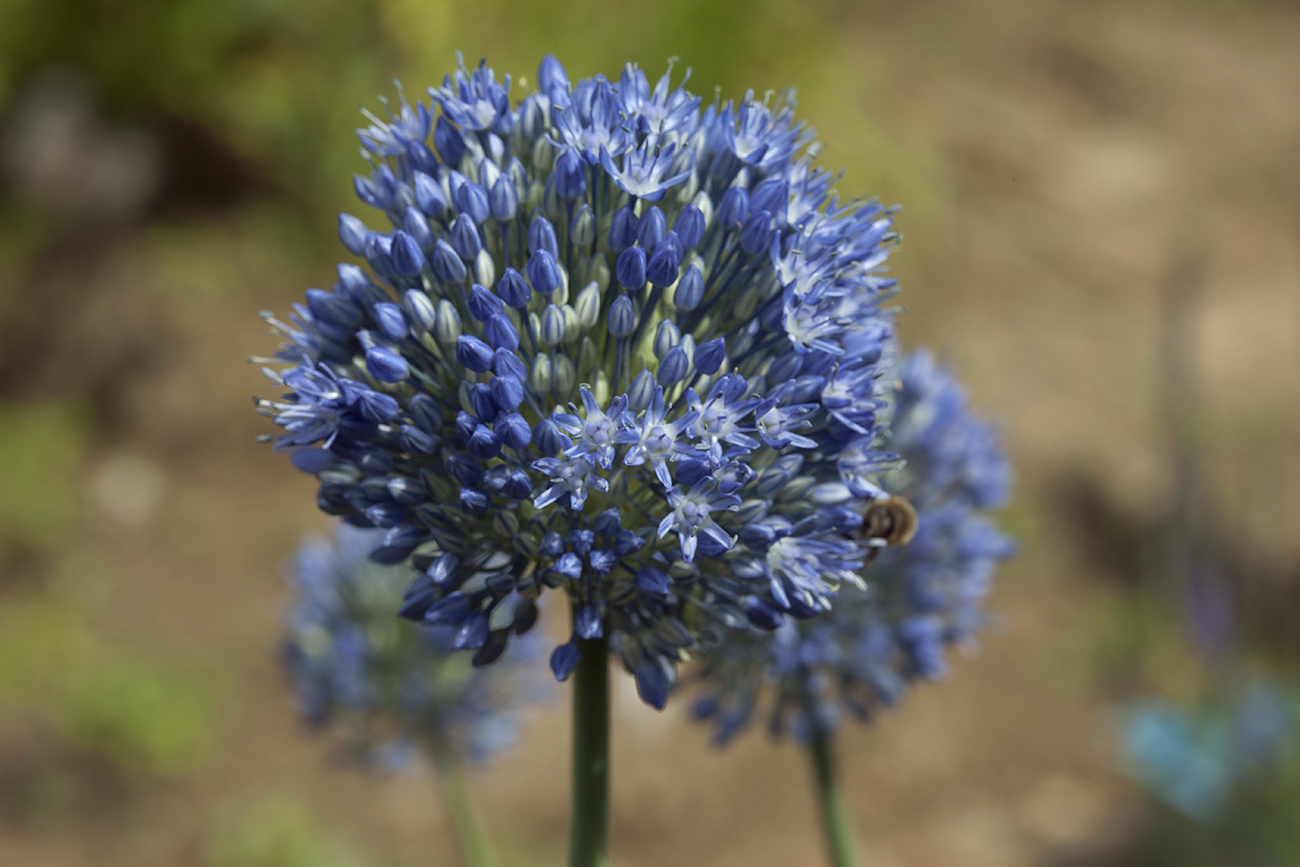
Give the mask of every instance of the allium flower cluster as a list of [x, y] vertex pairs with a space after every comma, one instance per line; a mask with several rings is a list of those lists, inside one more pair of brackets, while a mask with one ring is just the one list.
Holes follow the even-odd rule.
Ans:
[[[704, 103], [665, 73], [654, 85], [630, 63], [616, 81], [601, 75], [572, 83], [560, 63], [548, 55], [538, 69], [537, 88], [518, 101], [487, 65], [456, 70], [420, 104], [402, 103], [359, 132], [371, 170], [354, 183], [371, 216], [340, 215], [340, 238], [362, 264], [341, 264], [332, 290], [311, 289], [288, 323], [269, 320], [287, 339], [270, 374], [288, 393], [260, 405], [284, 430], [275, 445], [320, 481], [319, 507], [355, 525], [386, 530], [373, 558], [390, 564], [410, 557], [423, 574], [409, 590], [404, 616], [455, 630], [454, 642], [488, 664], [535, 621], [535, 602], [545, 587], [564, 588], [574, 607], [574, 639], [606, 637], [635, 677], [643, 700], [662, 707], [681, 658], [727, 630], [820, 613], [843, 582], [854, 583], [865, 552], [846, 537], [876, 489], [862, 480], [886, 458], [876, 451], [879, 371], [891, 339], [891, 279], [881, 272], [895, 239], [889, 213], [874, 201], [839, 201], [789, 98]], [[580, 654], [573, 639], [552, 654], [556, 676], [568, 677]]]
[[830, 612], [802, 623], [784, 623], [772, 633], [733, 633], [707, 658], [704, 695], [696, 702], [695, 714], [714, 723], [717, 741], [726, 742], [748, 723], [766, 686], [775, 693], [770, 723], [774, 734], [790, 730], [800, 739], [835, 730], [846, 714], [865, 720], [878, 708], [895, 704], [910, 681], [937, 678], [945, 673], [944, 647], [968, 640], [984, 620], [981, 610], [997, 561], [1011, 554], [1011, 544], [983, 512], [1001, 505], [1009, 493], [1010, 471], [993, 428], [970, 412], [961, 385], [924, 350], [905, 358], [892, 374], [896, 380], [891, 399], [890, 444], [904, 460], [903, 466], [877, 479], [884, 491], [907, 499], [917, 511], [917, 530], [908, 545], [886, 548], [864, 572], [865, 586], [844, 587]]
[[500, 665], [485, 669], [472, 667], [469, 652], [454, 648], [454, 628], [444, 626], [422, 629], [393, 616], [411, 579], [411, 567], [378, 564], [368, 558], [384, 533], [340, 524], [334, 541], [321, 538], [306, 541], [299, 550], [289, 578], [295, 594], [283, 654], [305, 719], [315, 728], [328, 726], [341, 735], [350, 753], [372, 769], [395, 770], [418, 748], [437, 758], [482, 762], [514, 741], [520, 724], [519, 709], [540, 697], [545, 650], [539, 634], [517, 641]]

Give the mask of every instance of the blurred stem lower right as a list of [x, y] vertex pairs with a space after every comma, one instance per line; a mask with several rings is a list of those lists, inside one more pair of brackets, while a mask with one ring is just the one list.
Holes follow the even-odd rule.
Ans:
[[609, 801], [609, 687], [607, 638], [577, 641], [581, 656], [574, 673], [572, 794], [569, 848], [569, 867], [603, 867], [607, 864]]
[[853, 828], [842, 793], [839, 788], [834, 752], [833, 734], [816, 730], [810, 739], [809, 752], [813, 766], [819, 807], [826, 843], [833, 867], [854, 867], [857, 863]]

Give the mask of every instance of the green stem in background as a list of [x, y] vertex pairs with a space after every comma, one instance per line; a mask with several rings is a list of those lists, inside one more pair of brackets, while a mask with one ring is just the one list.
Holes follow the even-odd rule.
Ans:
[[483, 822], [470, 795], [463, 766], [456, 758], [444, 755], [437, 755], [434, 762], [444, 799], [454, 827], [462, 856], [466, 867], [500, 867], [500, 863]]
[[574, 674], [572, 795], [569, 867], [605, 867], [607, 863], [609, 804], [609, 685], [607, 639], [603, 638], [577, 641], [581, 656]]
[[827, 846], [833, 867], [854, 867], [857, 863], [852, 825], [843, 796], [838, 786], [833, 750], [832, 734], [816, 730], [810, 741], [809, 748], [813, 766], [820, 812]]

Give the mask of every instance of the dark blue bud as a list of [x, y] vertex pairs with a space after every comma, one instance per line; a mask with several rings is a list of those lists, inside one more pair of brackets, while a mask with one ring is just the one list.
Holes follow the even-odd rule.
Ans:
[[500, 375], [511, 374], [517, 376], [521, 381], [527, 379], [528, 373], [528, 368], [519, 356], [513, 352], [505, 349], [496, 349], [494, 353], [493, 371]]
[[623, 206], [614, 215], [609, 234], [609, 243], [612, 250], [620, 252], [634, 244], [637, 238], [639, 219], [630, 206]]
[[519, 207], [518, 192], [513, 181], [507, 175], [502, 174], [493, 185], [490, 192], [490, 205], [493, 218], [500, 222], [506, 222], [512, 220], [517, 216]]
[[482, 476], [482, 468], [478, 460], [466, 454], [458, 453], [448, 457], [446, 464], [448, 472], [459, 483], [467, 486], [477, 484]]
[[441, 185], [431, 176], [422, 172], [415, 172], [413, 184], [416, 203], [418, 208], [427, 216], [433, 218], [439, 217], [447, 208], [448, 204], [446, 194]]
[[495, 417], [498, 408], [492, 397], [490, 386], [485, 383], [473, 383], [469, 389], [469, 399], [475, 415], [481, 419], [489, 419]]
[[618, 280], [626, 288], [632, 291], [638, 290], [644, 286], [646, 278], [646, 254], [644, 249], [633, 246], [626, 249], [621, 253], [616, 261], [615, 272]]
[[473, 181], [467, 181], [457, 190], [456, 201], [457, 206], [463, 215], [468, 215], [475, 224], [480, 224], [487, 220], [491, 213], [488, 193], [483, 187]]
[[435, 442], [431, 436], [413, 425], [402, 425], [399, 437], [399, 444], [403, 452], [420, 456], [427, 456], [433, 453], [435, 446]]
[[[524, 395], [524, 388], [521, 378], [512, 374], [506, 374], [493, 377], [489, 384], [494, 403], [503, 410], [514, 410], [522, 403]], [[531, 429], [525, 424], [522, 445], [509, 444], [517, 448], [525, 446], [531, 441]]]
[[532, 432], [526, 420], [518, 412], [510, 412], [499, 415], [494, 424], [494, 430], [503, 442], [508, 446], [517, 450], [527, 448], [531, 441]]
[[442, 423], [442, 416], [435, 401], [425, 393], [418, 393], [410, 400], [410, 411], [413, 422], [427, 433], [435, 434], [440, 431]]
[[[528, 473], [521, 468], [516, 467], [511, 470], [503, 492], [507, 497], [517, 500], [524, 500], [532, 497], [532, 480]], [[522, 421], [522, 417], [516, 415], [514, 416]], [[527, 430], [527, 425], [524, 421], [524, 429]], [[523, 445], [527, 446], [527, 437]]]
[[661, 597], [667, 594], [671, 588], [671, 579], [667, 573], [657, 568], [651, 567], [646, 567], [639, 570], [634, 577], [634, 582], [639, 589], [652, 596]]
[[431, 252], [436, 243], [436, 239], [424, 214], [414, 206], [407, 206], [403, 221], [403, 229], [415, 239], [422, 251]]
[[510, 318], [503, 313], [496, 313], [489, 318], [485, 326], [485, 334], [492, 346], [499, 349], [505, 349], [512, 352], [519, 347], [519, 336]]
[[581, 557], [586, 557], [594, 547], [595, 543], [595, 533], [590, 530], [579, 529], [570, 531], [567, 536], [567, 542], [575, 551]]
[[306, 296], [309, 310], [317, 321], [333, 326], [346, 329], [354, 328], [360, 324], [362, 317], [362, 309], [351, 300], [346, 294], [330, 292], [318, 289], [307, 289]]
[[445, 553], [434, 559], [424, 573], [435, 585], [448, 585], [457, 574], [459, 566], [459, 559], [454, 554]]
[[751, 596], [742, 600], [742, 607], [753, 626], [766, 631], [776, 630], [782, 623], [784, 618], [782, 614], [756, 597]]
[[304, 448], [292, 453], [290, 459], [294, 466], [305, 473], [314, 474], [334, 468], [338, 462], [337, 458], [328, 450], [321, 448]]
[[466, 275], [466, 268], [463, 261], [455, 249], [446, 239], [440, 239], [437, 243], [432, 258], [432, 270], [440, 281], [448, 283], [461, 283]]
[[631, 299], [627, 294], [623, 294], [611, 305], [607, 319], [608, 332], [615, 337], [623, 337], [631, 334], [635, 327], [635, 312]]
[[[403, 476], [395, 476], [388, 479], [387, 488], [390, 496], [396, 501], [405, 505], [415, 505], [423, 501], [427, 498], [425, 489], [419, 480]], [[403, 428], [410, 428], [423, 437], [429, 437], [425, 433], [409, 425], [404, 425]]]
[[615, 545], [615, 549], [619, 556], [624, 557], [631, 554], [645, 546], [646, 540], [632, 530], [628, 529], [623, 529], [617, 535]]
[[668, 692], [670, 685], [662, 669], [656, 661], [648, 660], [637, 666], [634, 672], [637, 691], [642, 701], [658, 710], [662, 710], [665, 706]]
[[371, 282], [363, 269], [355, 265], [340, 263], [337, 268], [340, 286], [353, 301], [362, 304], [366, 303], [372, 286]]
[[647, 250], [654, 250], [664, 237], [667, 227], [664, 212], [657, 206], [651, 206], [641, 216], [638, 229], [637, 238], [641, 246]]
[[505, 303], [516, 308], [524, 308], [528, 303], [531, 296], [531, 290], [522, 276], [515, 269], [507, 267], [497, 287], [497, 294]]
[[354, 189], [358, 197], [366, 204], [381, 209], [385, 207], [384, 201], [372, 180], [355, 173], [354, 178]]
[[385, 347], [375, 346], [366, 351], [366, 368], [377, 380], [388, 383], [396, 383], [405, 380], [409, 374], [409, 367], [405, 359], [397, 353]]
[[661, 361], [657, 373], [657, 380], [660, 385], [667, 387], [675, 384], [683, 379], [689, 371], [690, 365], [685, 350], [681, 345], [676, 345], [669, 350]]
[[652, 285], [662, 288], [669, 286], [677, 280], [680, 261], [680, 252], [673, 244], [664, 239], [658, 246], [649, 260], [646, 270], [646, 275]]
[[556, 190], [560, 196], [570, 201], [575, 200], [582, 196], [586, 189], [586, 169], [585, 164], [579, 154], [572, 150], [566, 149], [557, 156], [555, 168]]
[[425, 172], [436, 172], [438, 164], [437, 158], [429, 148], [421, 141], [412, 139], [406, 141], [406, 151], [408, 160], [412, 168]]
[[504, 308], [504, 302], [489, 290], [479, 284], [475, 283], [471, 287], [468, 299], [468, 307], [471, 314], [480, 321], [486, 322], [491, 316], [502, 312]]
[[598, 609], [593, 605], [588, 605], [578, 610], [575, 615], [574, 628], [575, 632], [580, 638], [589, 639], [600, 638], [603, 634], [603, 623]]
[[477, 227], [469, 215], [462, 213], [453, 221], [450, 232], [450, 241], [453, 248], [462, 260], [471, 261], [477, 256], [482, 246]]
[[462, 442], [468, 442], [474, 431], [480, 423], [478, 419], [469, 413], [462, 410], [458, 412], [455, 424], [455, 432], [458, 439]]
[[753, 210], [765, 210], [777, 217], [779, 221], [783, 222], [789, 202], [789, 184], [783, 177], [774, 176], [766, 179], [756, 187], [750, 201], [750, 205]]
[[628, 409], [637, 413], [641, 412], [649, 407], [654, 395], [657, 386], [653, 374], [648, 369], [642, 369], [634, 378], [628, 392]]
[[503, 491], [509, 476], [509, 466], [504, 464], [499, 464], [488, 469], [484, 474], [482, 484], [490, 492], [494, 494], [499, 494]]
[[572, 552], [564, 552], [557, 559], [552, 568], [554, 571], [572, 580], [578, 579], [581, 575], [583, 567], [578, 555]]
[[700, 459], [688, 459], [677, 463], [675, 478], [678, 485], [684, 488], [689, 488], [710, 474], [712, 467], [708, 461]]
[[[539, 65], [537, 76], [537, 83], [539, 91], [555, 102], [557, 94], [561, 96], [568, 93], [569, 83], [564, 66], [550, 53], [544, 55]], [[564, 676], [558, 678], [564, 681]]]
[[386, 423], [397, 417], [400, 407], [396, 399], [389, 395], [366, 388], [356, 398], [355, 407], [361, 416], [376, 423]]
[[376, 272], [386, 277], [391, 277], [397, 274], [397, 270], [392, 258], [392, 238], [373, 231], [367, 238], [364, 250], [364, 254], [367, 261]]
[[486, 372], [492, 368], [494, 359], [493, 349], [480, 339], [471, 335], [462, 335], [456, 338], [455, 354], [458, 362], [471, 371], [479, 373]]
[[771, 235], [771, 213], [765, 210], [757, 210], [750, 214], [743, 226], [741, 233], [741, 245], [744, 251], [752, 255], [758, 255], [767, 250]]
[[618, 556], [611, 548], [599, 548], [590, 552], [588, 556], [588, 561], [593, 571], [600, 575], [607, 575], [617, 564], [618, 560]]
[[436, 625], [452, 625], [461, 623], [470, 612], [470, 598], [457, 590], [432, 603], [425, 615], [425, 622]]
[[468, 453], [482, 460], [487, 460], [495, 457], [500, 453], [502, 445], [501, 440], [493, 430], [484, 424], [480, 424], [475, 429], [466, 446]]
[[423, 270], [425, 263], [425, 257], [417, 241], [405, 231], [399, 230], [393, 234], [391, 245], [391, 257], [394, 269], [397, 274], [404, 276], [416, 276]]
[[726, 356], [725, 338], [720, 337], [699, 345], [694, 352], [693, 359], [694, 365], [700, 372], [711, 375], [719, 369]]
[[673, 294], [673, 304], [680, 310], [691, 310], [697, 307], [701, 302], [705, 287], [702, 275], [697, 265], [691, 265], [682, 276]]
[[440, 115], [437, 121], [434, 134], [434, 144], [443, 161], [453, 167], [459, 165], [465, 150], [465, 145], [460, 133], [448, 120], [445, 115]]
[[562, 278], [554, 256], [549, 250], [542, 248], [533, 254], [528, 261], [526, 268], [529, 280], [534, 290], [544, 295], [550, 296], [560, 284]]
[[566, 643], [555, 648], [550, 658], [550, 667], [558, 681], [563, 682], [569, 678], [580, 660], [581, 652], [574, 643]]
[[453, 648], [458, 649], [476, 649], [483, 646], [488, 637], [489, 629], [489, 619], [487, 614], [481, 611], [477, 611], [470, 614], [461, 626], [453, 640]]
[[617, 507], [606, 510], [598, 514], [595, 518], [593, 523], [597, 533], [608, 536], [614, 536], [622, 529], [621, 516]]
[[543, 554], [557, 559], [564, 552], [565, 548], [563, 538], [558, 532], [549, 529], [544, 535], [539, 549]]
[[341, 241], [348, 250], [355, 255], [363, 255], [367, 238], [370, 231], [360, 219], [346, 213], [340, 213], [338, 219], [338, 233]]
[[372, 314], [381, 331], [391, 340], [400, 340], [406, 337], [409, 331], [406, 319], [401, 309], [397, 304], [390, 302], [382, 302], [372, 306]]
[[572, 445], [572, 441], [552, 419], [546, 418], [539, 422], [534, 428], [532, 441], [534, 446], [541, 455], [549, 457], [557, 455], [566, 448]]
[[737, 229], [744, 223], [749, 211], [749, 197], [746, 191], [740, 187], [733, 186], [727, 189], [718, 207], [717, 219], [725, 232]]
[[702, 239], [705, 229], [705, 219], [701, 210], [692, 204], [684, 206], [675, 223], [674, 229], [683, 247], [687, 249], [695, 248]]
[[558, 245], [556, 235], [552, 224], [544, 217], [538, 216], [531, 222], [528, 233], [528, 247], [530, 255], [534, 255], [540, 250], [544, 249], [550, 252], [553, 257], [558, 255]]

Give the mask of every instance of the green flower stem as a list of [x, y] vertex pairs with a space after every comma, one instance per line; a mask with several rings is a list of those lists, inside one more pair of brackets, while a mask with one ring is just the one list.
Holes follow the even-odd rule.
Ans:
[[572, 797], [569, 862], [569, 867], [605, 867], [607, 863], [609, 804], [609, 687], [607, 639], [578, 640], [581, 657], [574, 674]]
[[844, 798], [838, 786], [831, 733], [816, 732], [809, 743], [816, 784], [819, 806], [827, 847], [834, 867], [854, 867], [857, 863], [853, 830]]
[[501, 867], [485, 826], [471, 798], [463, 767], [457, 759], [444, 755], [435, 757], [435, 765], [446, 805], [454, 826], [460, 850], [466, 867]]

